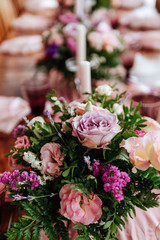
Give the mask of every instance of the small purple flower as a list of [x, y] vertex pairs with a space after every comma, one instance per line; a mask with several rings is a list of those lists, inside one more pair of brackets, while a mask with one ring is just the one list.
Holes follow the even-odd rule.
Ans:
[[29, 202], [33, 200], [34, 198], [32, 196], [28, 195], [26, 198]]
[[24, 197], [18, 194], [12, 196], [14, 200], [15, 201], [19, 201], [23, 199], [24, 199]]
[[84, 156], [84, 161], [87, 165], [89, 170], [92, 171], [91, 163], [90, 158], [89, 156]]
[[103, 173], [102, 178], [103, 183], [104, 181], [104, 190], [107, 192], [112, 191], [113, 195], [117, 201], [120, 201], [124, 199], [123, 194], [122, 188], [126, 186], [129, 181], [130, 183], [130, 178], [126, 172], [121, 172], [117, 167], [110, 164], [107, 165], [99, 168], [101, 169]]
[[53, 124], [54, 124], [54, 120], [52, 119], [51, 115], [47, 109], [45, 112], [44, 110], [44, 114], [48, 117], [50, 123]]
[[1, 183], [6, 184], [10, 182], [11, 176], [12, 176], [10, 172], [5, 171], [4, 173], [0, 175], [0, 182], [3, 182]]
[[26, 132], [26, 127], [23, 125], [19, 125], [14, 129], [13, 134], [14, 138], [16, 138], [18, 136], [24, 136]]
[[31, 187], [32, 191], [35, 187], [38, 187], [40, 183], [40, 181], [38, 180], [36, 180], [32, 183]]
[[48, 46], [45, 50], [46, 56], [49, 58], [53, 58], [58, 54], [59, 50], [59, 46], [57, 44], [53, 43], [53, 44]]
[[98, 160], [94, 159], [94, 162], [92, 166], [93, 176], [98, 177], [99, 175], [99, 167], [98, 167], [100, 164]]

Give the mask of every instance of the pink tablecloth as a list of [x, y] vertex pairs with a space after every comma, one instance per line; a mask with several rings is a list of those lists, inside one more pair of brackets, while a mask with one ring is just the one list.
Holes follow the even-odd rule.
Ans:
[[[159, 207], [151, 208], [146, 211], [144, 211], [138, 208], [136, 208], [136, 217], [130, 218], [128, 219], [128, 223], [126, 223], [126, 227], [122, 231], [118, 230], [118, 236], [117, 236], [119, 240], [160, 240], [160, 205]], [[48, 240], [47, 236], [46, 238], [44, 231], [43, 233], [42, 231], [41, 240]], [[74, 240], [76, 236], [74, 231], [73, 233], [72, 231], [70, 240]], [[160, 189], [158, 192], [160, 193]]]

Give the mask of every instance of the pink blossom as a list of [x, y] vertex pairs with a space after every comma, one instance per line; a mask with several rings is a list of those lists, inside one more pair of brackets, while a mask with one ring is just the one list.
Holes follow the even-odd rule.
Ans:
[[71, 13], [69, 13], [65, 14], [59, 15], [58, 19], [62, 22], [66, 24], [71, 23], [72, 23], [76, 22], [77, 24], [78, 20], [77, 16]]
[[[86, 105], [87, 104], [84, 104], [77, 102], [72, 106], [75, 110], [76, 114], [83, 115], [85, 111]], [[95, 111], [100, 112], [98, 111], [102, 112], [107, 113], [105, 114], [109, 113], [109, 110], [108, 109], [104, 109], [104, 108], [93, 105], [92, 106], [92, 110]]]
[[61, 34], [57, 33], [53, 33], [55, 34], [52, 34], [48, 41], [48, 43], [49, 45], [56, 44], [59, 46], [61, 46], [64, 42], [64, 40]]
[[149, 159], [151, 163], [154, 168], [160, 171], [160, 131], [153, 131], [155, 132], [150, 132], [145, 135], [144, 138], [143, 142], [144, 146], [145, 149], [149, 157]]
[[25, 136], [18, 137], [15, 143], [15, 147], [18, 149], [22, 148], [22, 146], [25, 150], [26, 149], [30, 146], [29, 138], [28, 137], [24, 135]]
[[17, 164], [17, 159], [18, 161], [17, 157], [16, 159], [12, 157], [18, 152], [15, 152], [15, 154], [11, 155], [8, 156], [8, 165], [11, 171], [22, 169], [24, 168], [22, 164], [22, 163]]
[[120, 127], [117, 123], [117, 119], [116, 115], [113, 114], [108, 111], [107, 113], [103, 111], [89, 111], [87, 112], [81, 116], [77, 116], [73, 119], [72, 126], [73, 128], [72, 135], [78, 138], [78, 139], [82, 144], [82, 145], [87, 147], [90, 148], [96, 148], [105, 144], [111, 140], [119, 131], [120, 133]]
[[76, 43], [73, 38], [67, 38], [66, 43], [69, 49], [74, 53], [76, 52]]
[[142, 118], [146, 120], [146, 122], [144, 124], [148, 125], [142, 129], [147, 133], [153, 131], [160, 131], [160, 124], [155, 120], [149, 117], [144, 117]]
[[49, 174], [55, 177], [58, 177], [60, 175], [61, 171], [59, 166], [62, 166], [63, 164], [64, 155], [60, 150], [60, 145], [55, 143], [47, 143], [42, 147], [40, 152], [41, 152], [42, 167], [44, 172], [47, 174]]
[[130, 162], [137, 168], [141, 170], [145, 170], [150, 167], [149, 166], [150, 164], [149, 157], [143, 145], [143, 137], [132, 137], [125, 140], [123, 140], [121, 144], [121, 147], [124, 147], [127, 151], [129, 154]]
[[64, 35], [69, 38], [70, 37], [74, 39], [76, 39], [77, 31], [77, 27], [78, 23], [74, 22], [70, 22], [72, 23], [68, 23], [63, 29]]
[[140, 137], [142, 137], [147, 133], [145, 131], [141, 130], [135, 130], [136, 135]]
[[101, 208], [102, 202], [98, 196], [96, 195], [92, 196], [91, 195], [89, 200], [85, 195], [84, 195], [77, 190], [76, 190], [70, 188], [71, 184], [65, 184], [61, 189], [59, 195], [61, 199], [60, 206], [60, 213], [65, 217], [70, 220], [74, 223], [81, 223], [87, 225], [94, 223], [99, 220], [102, 214], [102, 212]]

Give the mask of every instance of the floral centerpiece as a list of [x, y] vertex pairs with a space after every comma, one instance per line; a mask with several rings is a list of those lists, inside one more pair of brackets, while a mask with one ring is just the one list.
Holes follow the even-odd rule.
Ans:
[[[78, 19], [77, 16], [71, 13], [67, 13], [65, 14], [59, 15], [57, 24], [51, 29], [43, 33], [42, 38], [44, 45], [44, 55], [37, 63], [37, 68], [45, 67], [47, 71], [54, 69], [58, 70], [60, 72], [68, 79], [75, 77], [76, 67], [76, 40], [77, 26], [82, 20]], [[92, 79], [107, 79], [111, 76], [110, 69], [115, 67], [120, 64], [119, 56], [120, 56], [124, 48], [120, 37], [118, 32], [113, 30], [109, 24], [105, 21], [97, 22], [92, 22], [86, 19], [82, 22], [86, 26], [87, 32], [86, 40], [87, 42], [87, 50], [86, 57], [87, 55], [87, 60], [91, 62], [91, 69]]]
[[127, 97], [126, 93], [117, 94], [115, 86], [104, 85], [92, 90], [92, 94], [87, 94], [87, 99], [82, 103], [74, 101], [68, 105], [62, 97], [57, 99], [55, 91], [47, 96], [54, 105], [54, 113], [59, 115], [59, 121], [55, 122], [49, 112], [46, 112], [46, 121], [41, 117], [34, 118], [30, 121], [25, 119], [26, 124], [18, 126], [13, 133], [17, 138], [14, 146], [8, 156], [9, 164], [13, 172], [5, 172], [0, 175], [0, 182], [4, 183], [12, 198], [14, 204], [19, 204], [25, 211], [21, 218], [13, 224], [6, 235], [9, 240], [19, 239], [40, 239], [40, 232], [43, 229], [49, 240], [57, 240], [58, 237], [63, 240], [69, 240], [68, 231], [68, 226], [76, 231], [77, 236], [73, 239], [80, 240], [99, 239], [116, 239], [117, 229], [125, 228], [125, 221], [135, 214], [135, 206], [145, 210], [152, 207], [158, 206], [158, 195], [152, 190], [160, 188], [160, 178], [158, 175], [160, 168], [159, 156], [160, 126], [156, 121], [150, 118], [141, 117], [138, 113], [140, 105], [135, 109], [130, 104], [130, 108], [124, 105]]

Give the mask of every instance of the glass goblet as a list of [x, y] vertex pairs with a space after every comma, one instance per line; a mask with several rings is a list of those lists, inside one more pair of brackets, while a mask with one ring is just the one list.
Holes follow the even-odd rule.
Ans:
[[22, 94], [24, 97], [28, 102], [31, 108], [33, 115], [38, 116], [38, 115], [42, 115], [45, 105], [46, 101], [46, 95], [49, 93], [50, 89], [49, 81], [47, 77], [45, 76], [36, 76], [38, 77], [34, 77], [23, 82], [21, 86], [22, 92]]

